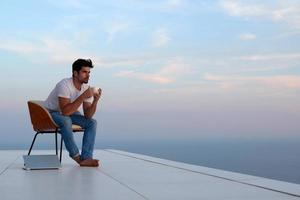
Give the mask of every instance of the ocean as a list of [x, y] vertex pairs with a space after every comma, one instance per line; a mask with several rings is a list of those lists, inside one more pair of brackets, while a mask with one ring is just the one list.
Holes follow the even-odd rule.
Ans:
[[136, 141], [103, 142], [103, 143], [97, 145], [98, 148], [112, 148], [166, 159], [219, 169], [268, 178], [300, 184], [300, 139], [200, 139], [194, 140], [158, 140]]

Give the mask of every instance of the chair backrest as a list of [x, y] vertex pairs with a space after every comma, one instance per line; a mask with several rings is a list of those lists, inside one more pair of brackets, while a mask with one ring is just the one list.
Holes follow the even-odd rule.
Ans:
[[34, 130], [37, 131], [46, 131], [55, 130], [59, 127], [58, 126], [53, 120], [48, 110], [42, 106], [43, 101], [28, 101], [28, 105], [31, 121]]

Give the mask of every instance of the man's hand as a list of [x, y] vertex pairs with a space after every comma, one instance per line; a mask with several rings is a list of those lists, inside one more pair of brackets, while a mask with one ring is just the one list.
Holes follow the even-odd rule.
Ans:
[[89, 87], [87, 90], [82, 93], [83, 98], [86, 99], [87, 99], [93, 96], [93, 92], [92, 88]]
[[99, 87], [98, 92], [95, 92], [93, 98], [94, 96], [94, 101], [98, 101], [100, 98], [102, 93], [102, 89], [100, 88]]
[[87, 118], [92, 118], [92, 117], [94, 114], [96, 110], [98, 102], [101, 96], [102, 92], [102, 91], [100, 88], [98, 91], [94, 91], [93, 94], [94, 99], [92, 103], [87, 102], [83, 102], [84, 117], [85, 116]]

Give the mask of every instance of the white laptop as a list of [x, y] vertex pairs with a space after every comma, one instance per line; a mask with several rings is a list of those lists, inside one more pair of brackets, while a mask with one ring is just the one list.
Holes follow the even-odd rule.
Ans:
[[59, 160], [57, 155], [23, 155], [24, 165], [23, 169], [28, 170], [47, 169], [57, 169], [61, 168], [61, 164]]

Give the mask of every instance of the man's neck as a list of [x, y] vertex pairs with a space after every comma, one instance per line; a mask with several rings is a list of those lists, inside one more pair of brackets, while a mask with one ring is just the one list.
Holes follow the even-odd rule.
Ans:
[[76, 89], [78, 89], [80, 92], [81, 88], [82, 83], [78, 81], [75, 77], [72, 77], [73, 83]]

